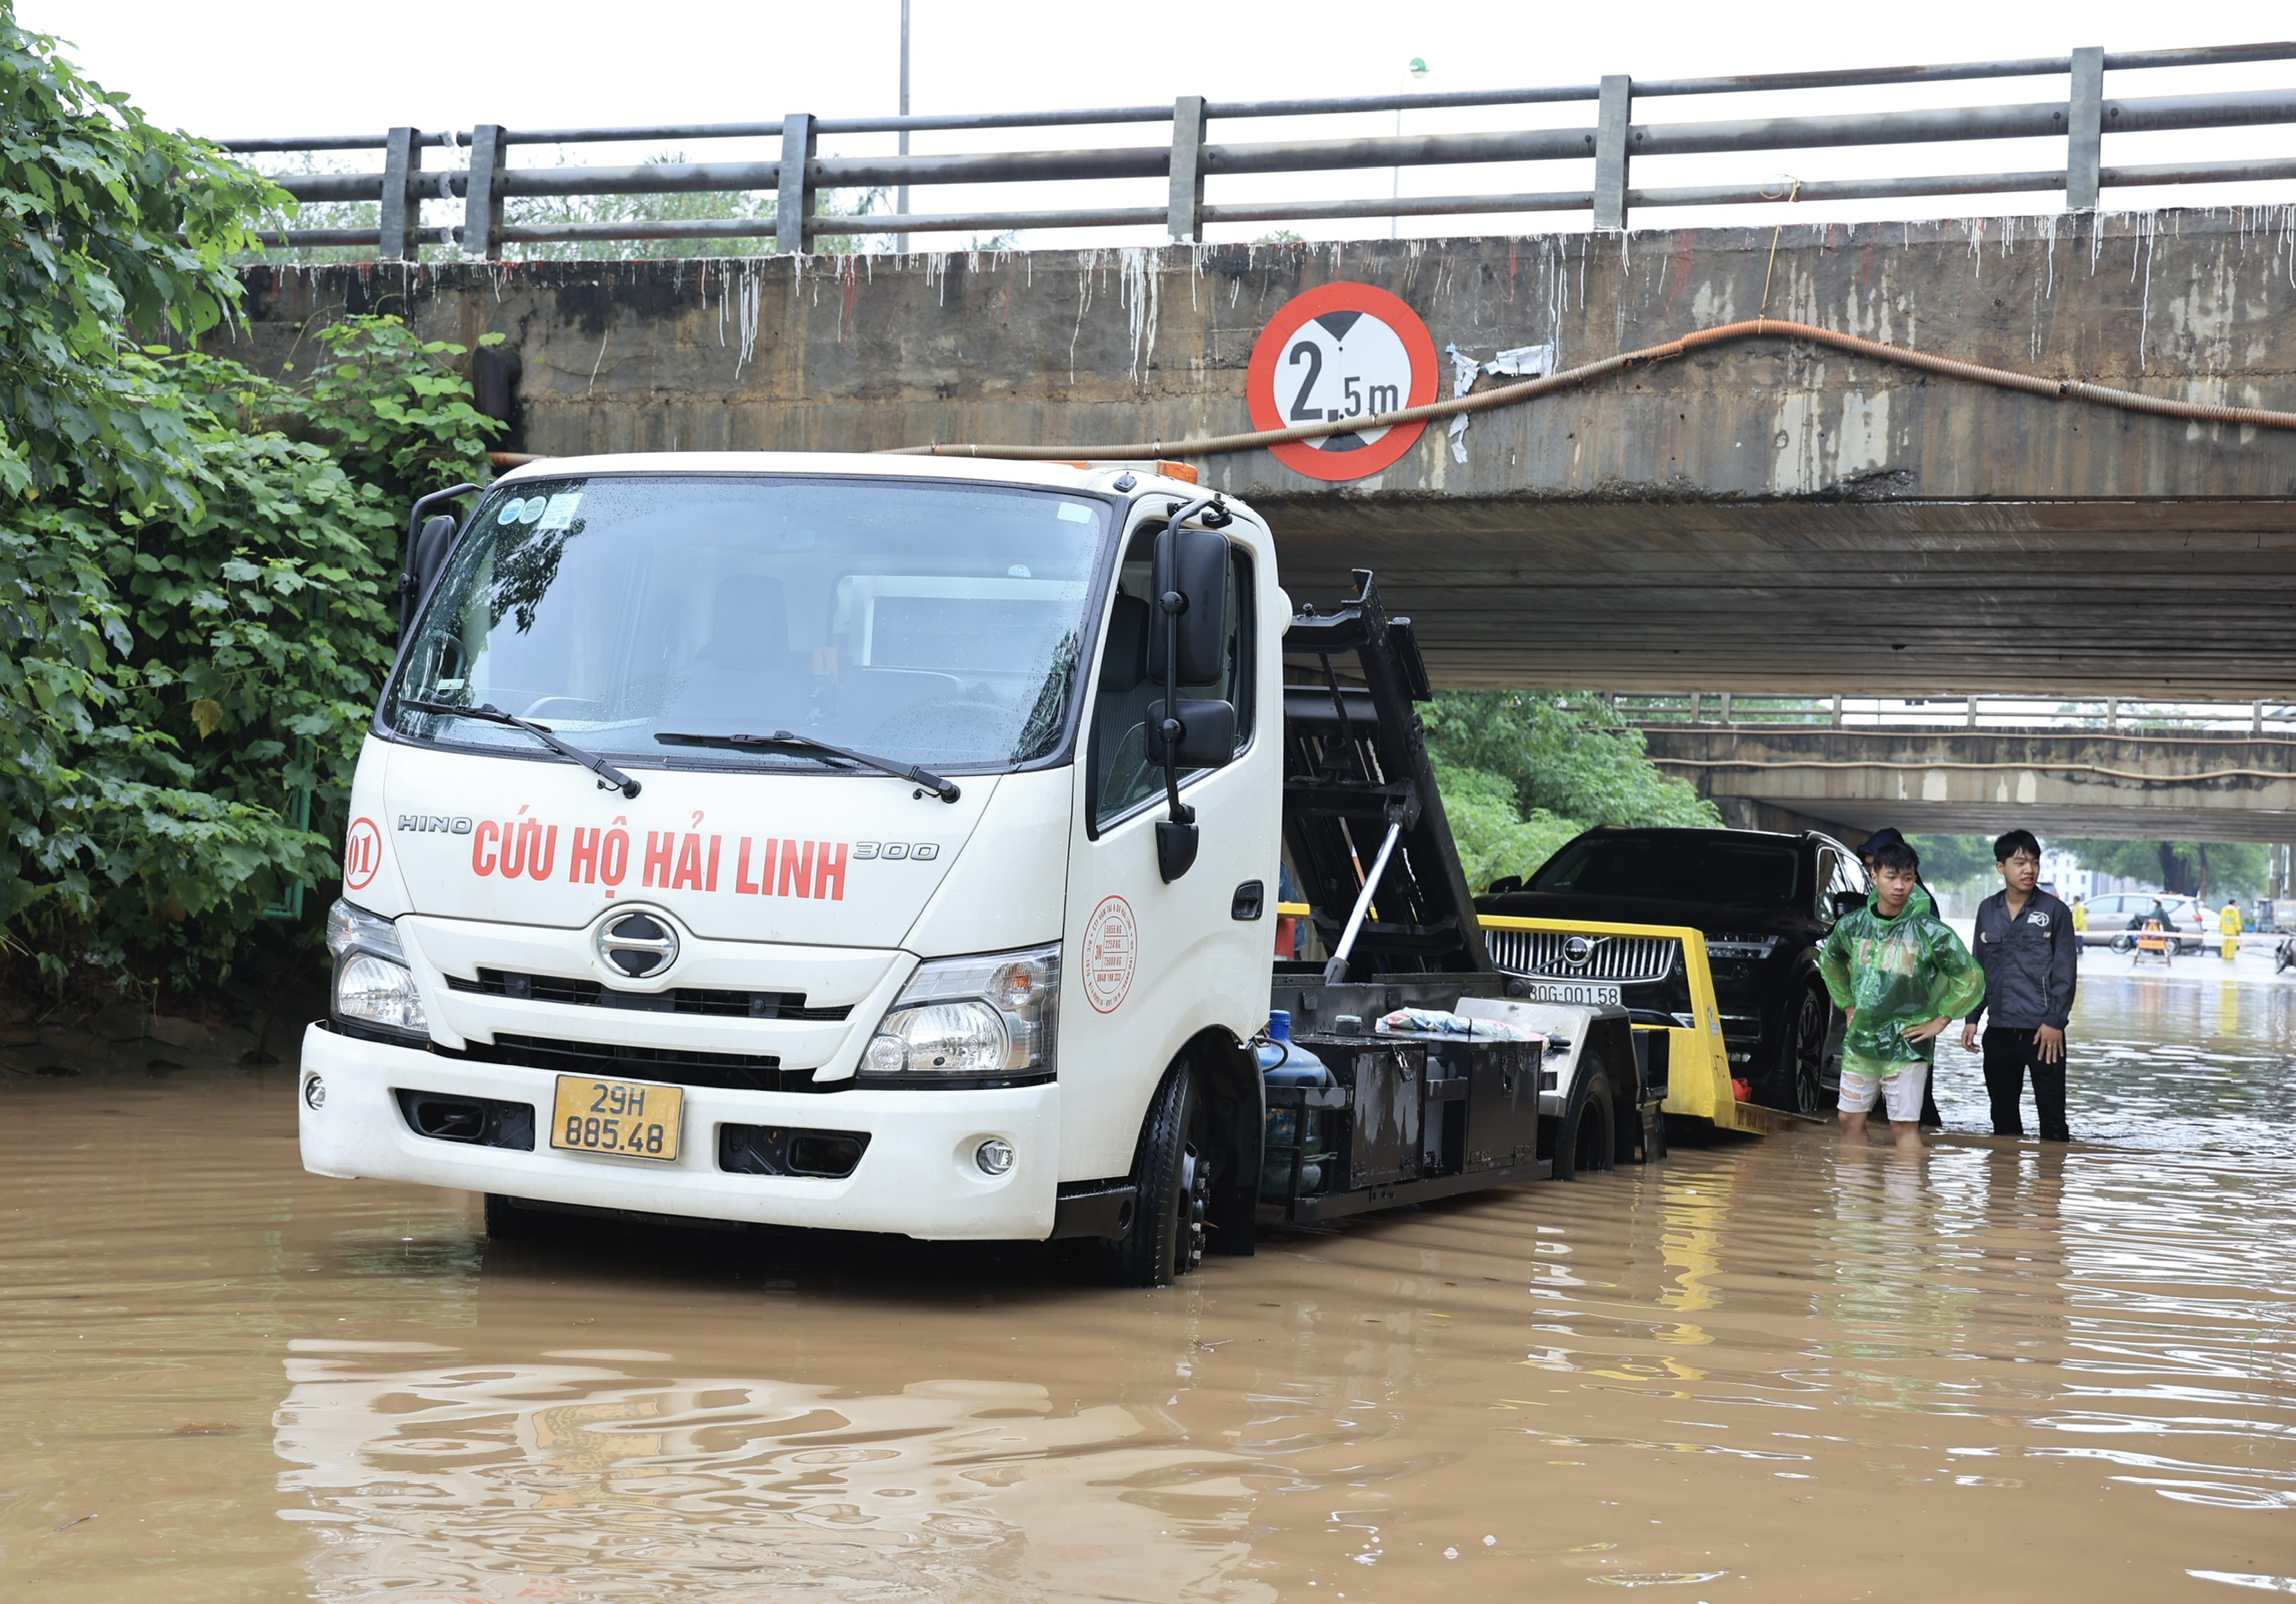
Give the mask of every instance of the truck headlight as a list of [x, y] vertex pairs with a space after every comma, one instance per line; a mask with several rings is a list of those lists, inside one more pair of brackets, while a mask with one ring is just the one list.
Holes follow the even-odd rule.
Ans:
[[859, 1072], [869, 1077], [959, 1077], [978, 1079], [1053, 1074], [1060, 952], [1057, 944], [1014, 952], [929, 961], [921, 965], [883, 1017], [864, 1054]]
[[335, 963], [332, 1007], [335, 1017], [358, 1024], [413, 1035], [428, 1036], [428, 1021], [393, 922], [339, 899], [329, 910], [326, 940]]

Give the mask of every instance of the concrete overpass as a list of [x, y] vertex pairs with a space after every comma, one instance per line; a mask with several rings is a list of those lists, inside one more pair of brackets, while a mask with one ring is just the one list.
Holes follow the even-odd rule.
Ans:
[[[1338, 279], [1368, 282], [1403, 298], [1444, 346], [1474, 355], [1549, 344], [1565, 366], [1763, 311], [1971, 361], [2171, 397], [2284, 408], [2296, 401], [2296, 208], [1844, 225], [1098, 251], [248, 269], [249, 321], [220, 339], [265, 367], [284, 362], [314, 322], [369, 307], [403, 311], [422, 335], [470, 343], [499, 331], [520, 361], [516, 445], [542, 453], [689, 448], [874, 450], [939, 440], [1076, 445], [1248, 429], [1243, 370], [1262, 326], [1296, 292]], [[1206, 483], [1246, 495], [1274, 517], [1295, 595], [1337, 595], [1352, 566], [1376, 566], [1391, 597], [1418, 618], [1432, 673], [1447, 685], [1552, 684], [1899, 693], [1923, 689], [2274, 697], [2296, 682], [2296, 434], [2134, 415], [1957, 382], [1787, 344], [1740, 344], [1474, 421], [1460, 461], [1435, 427], [1380, 475], [1341, 485], [1302, 476], [1263, 451], [1203, 460]]]
[[1910, 832], [1987, 835], [2021, 825], [2048, 839], [2061, 836], [2279, 842], [2296, 840], [2296, 739], [2287, 735], [2157, 734], [2083, 730], [1912, 729], [1777, 726], [1689, 727], [1654, 725], [1643, 728], [1648, 753], [1665, 770], [1694, 783], [1735, 826], [1770, 829], [1820, 828], [1855, 838], [1888, 824]]

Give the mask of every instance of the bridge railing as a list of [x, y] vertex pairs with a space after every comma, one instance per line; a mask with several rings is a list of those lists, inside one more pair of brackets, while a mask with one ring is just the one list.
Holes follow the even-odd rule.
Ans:
[[1821, 697], [1712, 693], [1598, 693], [1592, 709], [1620, 728], [1943, 729], [2092, 732], [2128, 736], [2211, 734], [2235, 737], [2296, 734], [2296, 704], [2264, 701], [2237, 703], [2151, 701], [2114, 698], [2075, 700], [1984, 695], [1910, 698]]
[[[300, 202], [378, 202], [377, 227], [283, 229], [265, 235], [271, 245], [373, 247], [386, 259], [412, 259], [424, 245], [457, 245], [465, 257], [496, 258], [517, 242], [767, 238], [784, 252], [864, 226], [872, 236], [1163, 225], [1174, 241], [1200, 240], [1207, 225], [1550, 212], [1589, 212], [1596, 229], [1622, 230], [1640, 209], [2013, 193], [2061, 194], [2067, 210], [2094, 210], [2114, 187], [2244, 183], [2296, 179], [2296, 159], [2104, 165], [2104, 135], [2296, 123], [2296, 88], [2106, 98], [2107, 73], [2296, 60], [2296, 40], [2235, 46], [2110, 53], [2093, 46], [2053, 57], [1643, 81], [1611, 74], [1594, 83], [1520, 89], [1231, 102], [1184, 95], [1170, 104], [957, 115], [832, 118], [795, 112], [771, 121], [526, 128], [484, 124], [448, 133], [400, 126], [369, 135], [227, 139], [234, 153], [333, 159], [344, 153], [380, 153], [380, 170], [273, 175]], [[1947, 144], [2039, 137], [2066, 140], [2064, 165], [2026, 170], [1663, 186], [1635, 184], [1637, 161], [1682, 155]], [[1237, 175], [1592, 161], [1591, 179], [1532, 192], [1271, 201], [1207, 198], [1206, 185]], [[1645, 106], [1707, 97], [2021, 78], [2064, 78], [2065, 93], [2026, 102], [1827, 115], [1638, 121]], [[1557, 104], [1585, 107], [1585, 126], [1415, 135], [1392, 136], [1250, 140], [1254, 121]], [[817, 147], [823, 135], [1120, 127], [1130, 124], [1165, 129], [1161, 141], [984, 153], [823, 157]], [[770, 215], [606, 221], [522, 220], [504, 205], [521, 197], [613, 196], [711, 192], [770, 193]], [[1166, 204], [910, 212], [909, 191], [945, 186], [1074, 184], [1163, 179]], [[521, 167], [509, 161], [517, 147], [775, 140], [775, 159]], [[882, 187], [903, 197], [896, 213], [860, 219], [821, 212], [823, 192]], [[462, 202], [460, 223], [425, 225], [421, 206], [429, 200]]]

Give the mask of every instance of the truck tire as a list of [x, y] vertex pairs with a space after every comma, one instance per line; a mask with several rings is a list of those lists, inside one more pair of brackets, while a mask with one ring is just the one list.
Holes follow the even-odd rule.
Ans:
[[1164, 1286], [1199, 1267], [1205, 1249], [1206, 1215], [1211, 1190], [1209, 1111], [1196, 1089], [1194, 1067], [1184, 1059], [1170, 1069], [1152, 1101], [1139, 1145], [1134, 1174], [1139, 1195], [1133, 1229], [1126, 1237], [1100, 1248], [1100, 1277], [1113, 1285], [1149, 1287]]
[[1552, 1175], [1555, 1180], [1572, 1180], [1582, 1174], [1613, 1170], [1618, 1143], [1613, 1084], [1606, 1066], [1596, 1057], [1579, 1071], [1561, 1119], [1553, 1148]]

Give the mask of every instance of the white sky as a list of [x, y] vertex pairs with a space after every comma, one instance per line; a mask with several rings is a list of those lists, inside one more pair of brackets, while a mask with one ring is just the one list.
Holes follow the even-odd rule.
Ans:
[[[2013, 0], [1931, 0], [1908, 7], [1793, 0], [1758, 8], [1666, 0], [1593, 5], [1457, 0], [1447, 5], [1251, 0], [1161, 0], [1148, 5], [1081, 5], [1071, 0], [914, 0], [913, 111], [922, 113], [1165, 102], [1179, 92], [1240, 100], [1395, 92], [1413, 56], [1431, 64], [1430, 91], [1591, 82], [1606, 71], [1648, 78], [2052, 55], [2088, 43], [2116, 50], [2266, 40], [2296, 33], [2296, 5], [2221, 0], [2204, 15], [2130, 0], [2077, 5]], [[694, 0], [662, 6], [579, 0], [514, 6], [228, 6], [204, 0], [17, 0], [22, 22], [70, 39], [83, 67], [161, 121], [213, 136], [378, 131], [392, 123], [457, 130], [483, 120], [518, 126], [770, 119], [795, 109], [831, 117], [890, 113], [896, 106], [898, 0], [845, 0], [832, 5]], [[1763, 182], [1833, 176], [2062, 168], [2063, 140], [1668, 159], [1637, 163], [1633, 183]], [[2063, 79], [2025, 79], [1784, 97], [1644, 100], [1639, 122], [2062, 99]], [[2106, 137], [2105, 163], [2296, 155], [2296, 127]], [[1162, 203], [1161, 182], [913, 192], [916, 211]], [[1407, 170], [1405, 194], [1584, 188], [1589, 163]], [[2108, 74], [2107, 96], [2296, 86], [2296, 61], [2194, 72]], [[1379, 171], [1214, 179], [1209, 199], [1379, 195], [1394, 180]], [[1162, 142], [1163, 129], [1144, 125], [1034, 135], [914, 135], [918, 152]], [[1405, 114], [1407, 130], [1589, 125], [1591, 105]], [[2053, 198], [1975, 196], [1827, 208], [1830, 217], [1909, 216], [2057, 210]], [[1393, 133], [1394, 114], [1313, 122], [1214, 122], [1213, 141]], [[1584, 213], [1402, 221], [1404, 234], [1584, 228]], [[2108, 191], [2109, 205], [2296, 199], [2296, 182], [2225, 191]], [[891, 151], [884, 135], [826, 140], [825, 154]], [[1031, 235], [1031, 245], [1153, 240], [1137, 233]], [[1638, 225], [1665, 228], [1716, 219], [1682, 210], [1642, 210]], [[691, 159], [771, 155], [767, 146], [692, 144]], [[1380, 222], [1299, 227], [1309, 238], [1387, 232]], [[577, 160], [630, 161], [643, 152], [588, 146]], [[1251, 238], [1274, 224], [1215, 230], [1214, 237]], [[535, 148], [517, 159], [545, 163], [557, 153]]]

